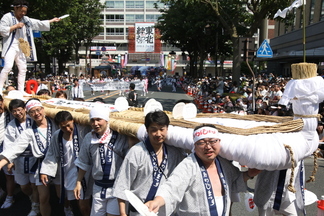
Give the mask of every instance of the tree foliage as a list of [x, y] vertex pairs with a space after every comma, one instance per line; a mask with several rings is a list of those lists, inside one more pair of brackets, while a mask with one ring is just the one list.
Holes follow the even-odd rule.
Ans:
[[160, 9], [161, 15], [156, 26], [159, 29], [162, 36], [162, 40], [168, 44], [187, 52], [190, 57], [190, 67], [191, 75], [197, 75], [197, 64], [199, 63], [200, 67], [199, 68], [198, 74], [202, 76], [203, 64], [208, 54], [215, 54], [216, 39], [214, 35], [219, 34], [220, 36], [217, 42], [223, 55], [231, 55], [231, 51], [227, 43], [229, 38], [223, 35], [222, 34], [222, 27], [214, 15], [212, 10], [205, 5], [199, 7], [195, 4], [187, 4], [182, 1], [176, 1], [170, 3], [167, 8]]
[[[240, 59], [238, 47], [238, 37], [249, 37], [256, 33], [258, 28], [260, 28], [262, 24], [264, 19], [271, 19], [277, 11], [278, 9], [282, 9], [288, 6], [292, 2], [284, 0], [179, 0], [187, 5], [196, 4], [199, 8], [202, 3], [208, 6], [213, 12], [217, 19], [228, 34], [230, 35], [233, 47], [233, 76], [234, 80], [238, 80], [240, 73]], [[166, 4], [172, 4], [175, 0], [161, 0]]]

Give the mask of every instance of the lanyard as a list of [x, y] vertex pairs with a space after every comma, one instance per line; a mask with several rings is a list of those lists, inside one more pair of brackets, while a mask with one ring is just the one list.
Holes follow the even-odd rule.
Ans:
[[30, 22], [25, 20], [25, 17], [23, 17], [23, 18], [25, 22], [24, 22], [26, 29], [26, 34], [28, 42], [30, 46], [31, 51], [30, 60], [33, 61], [34, 59], [33, 53], [33, 49], [30, 31]]
[[161, 180], [165, 169], [167, 164], [167, 159], [168, 157], [166, 145], [163, 145], [163, 159], [159, 167], [158, 162], [158, 161], [156, 153], [153, 148], [153, 147], [150, 142], [149, 138], [146, 138], [145, 142], [144, 143], [149, 153], [153, 167], [153, 177], [152, 175], [153, 181], [151, 187], [147, 196], [145, 200], [145, 202], [149, 201], [154, 199], [156, 193]]
[[[19, 134], [21, 134], [23, 130], [23, 126], [22, 128], [20, 121], [19, 123], [18, 119], [15, 118], [15, 123], [17, 128], [19, 132]], [[26, 128], [30, 127], [31, 125], [31, 119], [30, 118], [26, 118]]]
[[[63, 132], [61, 129], [58, 136], [59, 148], [60, 152], [61, 168], [61, 192], [60, 203], [63, 203], [64, 201], [65, 196], [64, 179], [65, 179], [64, 172], [64, 160], [63, 141]], [[74, 123], [73, 138], [73, 149], [74, 157], [77, 158], [79, 153], [80, 148], [79, 143], [77, 126]], [[86, 188], [85, 179], [83, 178], [81, 183], [82, 185], [83, 191], [85, 192]], [[83, 194], [85, 195], [85, 193]]]
[[[29, 144], [28, 146], [21, 156], [25, 156], [24, 159], [24, 173], [26, 174], [30, 172], [29, 161], [30, 156], [32, 156], [31, 147]], [[23, 128], [21, 125], [22, 124], [18, 121], [19, 120], [15, 118], [15, 123], [19, 133], [20, 134], [22, 133], [24, 129]], [[31, 125], [31, 120], [30, 118], [26, 118], [26, 128], [30, 127]]]
[[37, 144], [38, 147], [41, 152], [45, 155], [50, 144], [50, 142], [52, 134], [52, 122], [46, 117], [45, 117], [47, 121], [47, 131], [46, 144], [44, 148], [44, 146], [40, 139], [39, 133], [37, 129], [37, 126], [35, 120], [34, 122], [32, 126], [32, 127]]
[[[216, 209], [216, 204], [210, 179], [207, 171], [200, 158], [195, 154], [195, 156], [200, 168], [206, 193], [207, 198], [209, 206], [210, 215], [213, 216], [218, 216], [217, 207]], [[223, 199], [224, 204], [224, 208], [222, 214], [220, 215], [224, 216], [226, 211], [227, 205], [227, 199], [226, 199], [228, 191], [226, 182], [221, 165], [218, 158], [216, 157], [215, 161], [217, 169], [217, 171], [220, 177], [221, 182], [225, 192], [224, 201]]]
[[[100, 158], [103, 174], [103, 178], [101, 181], [107, 181], [108, 183], [111, 170], [113, 158], [113, 152], [114, 145], [117, 139], [118, 135], [119, 134], [115, 131], [113, 131], [110, 141], [109, 140], [107, 148], [107, 152], [105, 155], [105, 151], [104, 144], [99, 144], [99, 152]], [[103, 200], [106, 196], [106, 187], [102, 187], [101, 193], [100, 195]]]

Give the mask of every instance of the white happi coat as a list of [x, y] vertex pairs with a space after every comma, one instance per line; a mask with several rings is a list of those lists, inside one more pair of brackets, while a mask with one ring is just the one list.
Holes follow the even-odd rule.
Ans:
[[[96, 143], [92, 141], [94, 136], [96, 136], [94, 132], [89, 132], [84, 138], [80, 149], [79, 156], [75, 161], [75, 165], [81, 169], [87, 171], [91, 171], [92, 176], [94, 180], [102, 180], [104, 174], [102, 168], [100, 157], [99, 148], [99, 142]], [[114, 147], [113, 158], [109, 180], [114, 180], [122, 163], [128, 149], [128, 141], [126, 135], [117, 134], [117, 138]], [[112, 129], [110, 135], [107, 139], [109, 142], [112, 134]], [[104, 150], [107, 150], [106, 146]]]
[[[52, 177], [56, 176], [58, 171], [60, 174], [61, 167], [60, 144], [59, 138], [59, 134], [60, 130], [57, 130], [53, 135], [51, 140], [51, 144], [45, 157], [42, 163], [40, 173], [45, 174]], [[70, 154], [65, 156], [67, 157], [69, 162], [68, 165], [64, 166], [64, 177], [65, 181], [64, 182], [64, 186], [66, 190], [73, 190], [76, 182], [78, 173], [77, 172], [77, 168], [74, 163], [75, 160], [74, 155]], [[83, 142], [83, 139], [87, 133], [91, 130], [89, 127], [77, 125], [79, 143], [80, 149]], [[88, 185], [89, 179], [90, 174], [84, 176]], [[63, 151], [67, 148], [63, 147]], [[66, 154], [66, 152], [63, 153]]]
[[[5, 57], [6, 54], [11, 42], [13, 34], [14, 33], [10, 32], [10, 27], [14, 25], [13, 17], [11, 13], [10, 12], [5, 14], [2, 18], [0, 22], [0, 33], [3, 38], [3, 42], [2, 57]], [[45, 31], [49, 31], [50, 29], [50, 24], [49, 20], [46, 20], [42, 21], [24, 16], [21, 22], [26, 23], [31, 27], [29, 29], [31, 38], [31, 42], [30, 46], [32, 47], [34, 60], [33, 58], [32, 61], [37, 61], [36, 48], [34, 42], [33, 34], [32, 30]], [[25, 41], [29, 41], [27, 39], [26, 32], [26, 28], [25, 26], [21, 29], [17, 29], [15, 40], [19, 39], [19, 37], [22, 37]], [[19, 35], [18, 34], [19, 31], [23, 31], [23, 33]], [[17, 23], [19, 22], [16, 19]]]
[[[0, 154], [0, 158], [4, 157], [8, 159], [11, 164], [19, 155], [25, 151], [29, 144], [31, 145], [32, 152], [34, 157], [36, 158], [40, 158], [44, 157], [44, 155], [40, 150], [36, 141], [34, 133], [32, 128], [30, 127], [23, 131], [19, 137], [15, 140], [15, 145], [11, 145], [10, 149], [7, 149]], [[52, 121], [52, 135], [57, 130], [57, 126], [55, 124], [52, 120], [49, 121]]]
[[[156, 196], [162, 196], [165, 202], [166, 215], [170, 215], [175, 209], [178, 215], [193, 216], [206, 216], [210, 215], [206, 192], [199, 165], [193, 153], [192, 153], [179, 164], [165, 183], [159, 186]], [[246, 191], [246, 185], [243, 179], [243, 174], [227, 160], [218, 156], [225, 178], [228, 189], [228, 192], [226, 197], [227, 203], [226, 216], [230, 213], [231, 198], [229, 197], [234, 193]]]
[[[153, 182], [153, 167], [150, 155], [144, 143], [140, 142], [131, 148], [127, 154], [121, 167], [118, 175], [115, 182], [113, 190], [113, 196], [124, 200], [128, 200], [123, 190], [130, 190], [135, 194], [144, 202], [148, 194], [150, 189]], [[167, 149], [168, 154], [167, 159], [167, 164], [165, 169], [163, 172], [167, 177], [171, 174], [175, 167], [182, 161], [185, 156], [184, 152], [178, 148], [168, 145], [164, 145]], [[165, 210], [166, 209], [162, 208], [158, 211], [160, 215], [165, 215]], [[161, 184], [166, 181], [165, 177], [163, 174], [160, 183]], [[130, 215], [140, 215], [139, 213], [131, 212]]]
[[[19, 131], [17, 125], [16, 127], [15, 119], [14, 119], [10, 121], [5, 132], [4, 143], [4, 151], [9, 150], [12, 146], [17, 144], [15, 142], [19, 136], [21, 135]], [[15, 173], [20, 174], [25, 174], [24, 171], [24, 165], [25, 157], [21, 156], [18, 157], [18, 158], [14, 160], [15, 168]], [[29, 157], [29, 168], [31, 168], [36, 162], [36, 158], [34, 157]], [[21, 123], [23, 130], [26, 130], [27, 128], [26, 121], [22, 123]], [[32, 124], [33, 123], [31, 119], [31, 126]]]

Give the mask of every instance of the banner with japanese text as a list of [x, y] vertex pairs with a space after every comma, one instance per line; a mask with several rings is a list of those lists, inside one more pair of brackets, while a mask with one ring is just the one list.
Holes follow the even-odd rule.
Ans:
[[154, 52], [154, 31], [155, 33], [154, 27], [154, 23], [135, 23], [135, 52]]

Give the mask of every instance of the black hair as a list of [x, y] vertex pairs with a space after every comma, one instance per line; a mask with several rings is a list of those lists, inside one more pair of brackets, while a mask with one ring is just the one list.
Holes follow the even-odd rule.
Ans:
[[194, 129], [194, 131], [199, 129], [203, 127], [210, 127], [216, 129], [217, 129], [214, 125], [210, 124], [201, 124], [203, 125], [196, 126]]
[[42, 89], [38, 91], [37, 95], [49, 95], [50, 97], [50, 91], [47, 89]]
[[57, 125], [58, 125], [62, 122], [68, 121], [72, 121], [73, 119], [73, 117], [71, 113], [67, 111], [60, 111], [55, 115], [54, 120]]
[[73, 84], [75, 81], [80, 81], [76, 78], [74, 78], [73, 80]]
[[100, 97], [98, 97], [92, 100], [94, 101], [91, 102], [98, 102], [105, 103], [104, 99]]
[[62, 95], [64, 95], [64, 96], [67, 100], [67, 96], [66, 92], [65, 92], [61, 90], [59, 91], [57, 91], [55, 97], [56, 98], [57, 98]]
[[25, 108], [25, 104], [24, 101], [23, 101], [20, 99], [14, 99], [10, 101], [9, 106], [9, 108], [8, 106], [10, 112], [12, 112], [13, 109], [21, 107], [21, 108]]
[[130, 88], [132, 90], [136, 89], [135, 88], [135, 84], [134, 83], [130, 83], [129, 89]]
[[3, 101], [3, 98], [1, 94], [0, 97], [0, 101]]
[[12, 4], [14, 7], [20, 7], [25, 6], [29, 7], [29, 2], [28, 2], [25, 0], [14, 0]]
[[145, 117], [145, 123], [144, 123], [146, 128], [147, 128], [153, 123], [155, 123], [161, 126], [169, 126], [170, 122], [169, 118], [163, 111], [159, 110], [156, 111], [148, 113]]

